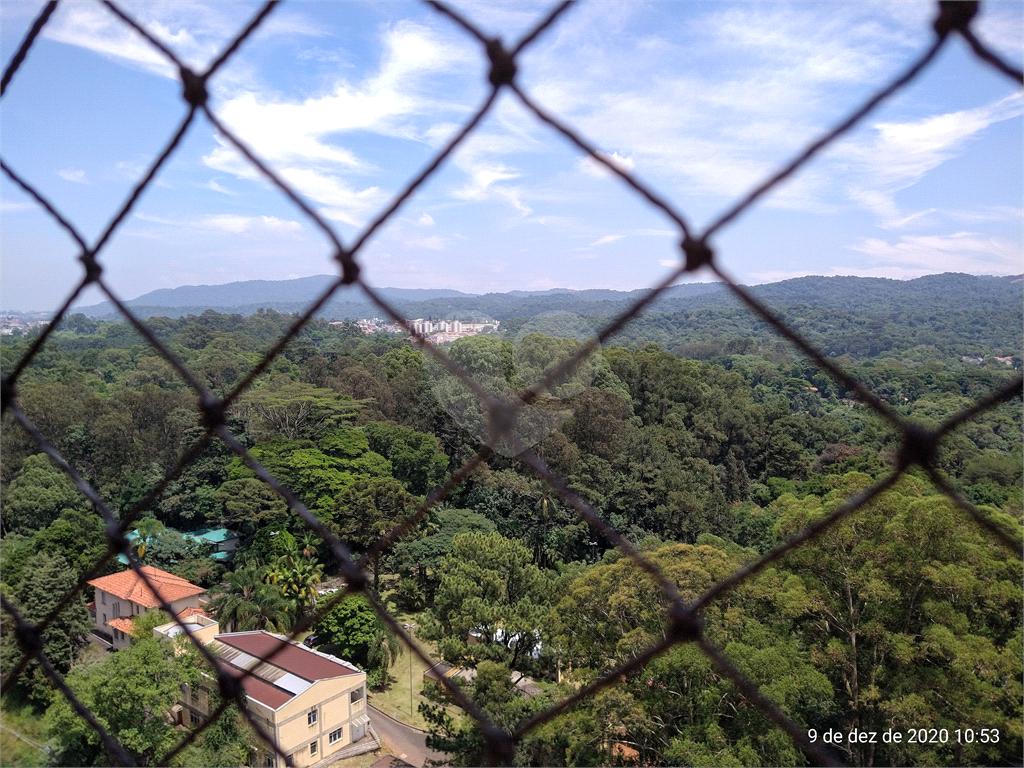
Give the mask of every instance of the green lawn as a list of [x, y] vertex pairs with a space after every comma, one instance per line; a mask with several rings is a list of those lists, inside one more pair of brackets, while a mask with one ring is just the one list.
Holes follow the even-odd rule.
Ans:
[[[369, 695], [370, 704], [401, 721], [423, 729], [427, 729], [427, 724], [417, 710], [420, 703], [426, 701], [421, 695], [423, 680], [422, 676], [427, 667], [419, 657], [406, 649], [390, 672], [393, 681], [388, 690], [381, 692], [371, 691]], [[410, 700], [410, 673], [412, 696]]]
[[[428, 701], [422, 697], [423, 675], [428, 666], [408, 648], [404, 648], [404, 652], [389, 672], [393, 682], [385, 692], [369, 691], [369, 703], [389, 715], [402, 722], [426, 730], [428, 725], [418, 711], [419, 704]], [[400, 625], [413, 623], [419, 626], [422, 621], [422, 614], [410, 614], [399, 611], [391, 602], [387, 607]], [[418, 646], [430, 659], [439, 659], [433, 643], [414, 638], [416, 629], [409, 630]], [[462, 711], [455, 707], [448, 707], [449, 714], [458, 722]], [[410, 702], [410, 677], [412, 693]]]
[[30, 706], [16, 702], [6, 697], [0, 701], [0, 722], [4, 726], [0, 731], [0, 766], [45, 766], [49, 765], [45, 752], [19, 737], [16, 733], [40, 746], [45, 742], [41, 718]]

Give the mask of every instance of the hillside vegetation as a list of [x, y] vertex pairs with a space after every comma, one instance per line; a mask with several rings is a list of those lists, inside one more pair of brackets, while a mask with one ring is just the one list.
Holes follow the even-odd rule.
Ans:
[[[857, 399], [713, 289], [670, 299], [603, 348], [583, 373], [537, 399], [533, 449], [619, 533], [643, 550], [689, 600], [892, 470], [900, 438]], [[1021, 558], [995, 543], [914, 469], [879, 500], [713, 603], [704, 611], [708, 637], [803, 729], [996, 729], [999, 740], [838, 745], [841, 759], [855, 765], [995, 765], [1019, 761], [1022, 748]], [[508, 451], [498, 451], [397, 544], [368, 562], [371, 583], [393, 607], [418, 618], [417, 632], [448, 661], [476, 670], [467, 690], [498, 725], [509, 729], [660, 640], [668, 630], [667, 603], [653, 583]], [[227, 427], [345, 544], [360, 555], [403, 519], [481, 447], [460, 385], [439, 377], [409, 340], [315, 319], [231, 407]], [[812, 277], [757, 289], [792, 323], [901, 414], [933, 427], [1010, 380], [1021, 365], [1021, 280], [945, 275], [905, 282]], [[18, 404], [120, 516], [132, 510], [202, 434], [194, 392], [126, 323], [69, 317], [18, 381]], [[167, 486], [136, 525], [150, 537], [141, 559], [207, 587], [224, 627], [286, 631], [318, 607], [317, 586], [339, 572], [332, 554], [289, 507], [220, 441], [214, 441]], [[803, 765], [806, 758], [696, 647], [683, 644], [527, 736], [516, 757], [522, 765], [596, 765], [632, 758], [642, 765]], [[31, 618], [42, 617], [106, 549], [103, 523], [84, 497], [7, 415], [0, 445], [2, 590]], [[130, 732], [126, 745], [142, 764], [153, 763], [180, 734], [138, 709], [169, 707], [190, 670], [141, 636], [131, 648], [104, 659], [82, 659], [84, 594], [42, 640], [73, 691]], [[1021, 398], [975, 416], [941, 444], [937, 463], [956, 488], [1016, 538], [1023, 529]], [[448, 352], [488, 384], [513, 393], [579, 347], [580, 340], [529, 332], [532, 307], [571, 309], [597, 324], [622, 302], [556, 294], [505, 298], [503, 334], [458, 339]], [[296, 318], [265, 309], [257, 313], [151, 317], [148, 325], [204, 386], [223, 396], [241, 381]], [[362, 598], [349, 598], [315, 627], [320, 643], [367, 669], [371, 685], [386, 689], [402, 649]], [[111, 758], [32, 664], [14, 692], [18, 712], [35, 711], [61, 765], [106, 765]], [[484, 739], [470, 717], [455, 722], [439, 690], [421, 712], [433, 727], [430, 742], [458, 765], [480, 765]], [[232, 716], [180, 756], [185, 765], [235, 764], [247, 754], [245, 726]], [[228, 565], [213, 560], [181, 534], [220, 524], [240, 532], [244, 544]], [[33, 339], [7, 337], [0, 351], [3, 371], [11, 370]], [[2, 663], [5, 675], [20, 657], [5, 617]], [[512, 683], [528, 674], [540, 692], [528, 698]], [[133, 705], [115, 712], [113, 694]], [[453, 306], [461, 296], [430, 299]]]

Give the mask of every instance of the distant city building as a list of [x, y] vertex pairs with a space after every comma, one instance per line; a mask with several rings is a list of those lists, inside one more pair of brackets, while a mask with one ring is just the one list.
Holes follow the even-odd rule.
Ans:
[[417, 335], [427, 338], [434, 343], [446, 343], [467, 336], [471, 336], [486, 332], [496, 332], [499, 328], [499, 320], [488, 320], [478, 323], [470, 323], [457, 320], [444, 320], [436, 321], [419, 318], [408, 322], [410, 326]]
[[5, 315], [0, 320], [0, 335], [11, 335], [26, 334], [35, 329], [49, 324], [48, 320], [33, 319], [18, 315]]
[[[486, 320], [476, 323], [465, 322], [458, 320], [431, 320], [418, 318], [408, 321], [408, 326], [416, 335], [426, 338], [436, 344], [448, 343], [464, 337], [487, 332], [495, 332], [499, 330], [500, 322], [496, 320]], [[356, 321], [356, 325], [366, 334], [378, 333], [407, 334], [408, 330], [397, 323], [390, 323], [378, 318], [369, 318]], [[344, 321], [332, 321], [329, 325], [344, 325]]]

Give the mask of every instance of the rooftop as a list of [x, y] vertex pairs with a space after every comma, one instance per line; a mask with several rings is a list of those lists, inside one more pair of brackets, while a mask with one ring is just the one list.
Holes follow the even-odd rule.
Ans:
[[222, 528], [206, 529], [196, 530], [187, 535], [207, 541], [217, 543], [226, 541], [232, 538], [237, 538], [237, 534], [229, 529], [221, 527]]
[[[97, 589], [148, 608], [160, 606], [161, 601], [134, 569], [88, 581], [88, 584]], [[163, 600], [168, 603], [205, 592], [204, 588], [195, 585], [179, 577], [151, 566], [143, 566], [141, 570], [155, 586]]]
[[[282, 636], [259, 631], [216, 635], [210, 645], [232, 676], [240, 677], [244, 671], [252, 671], [251, 675], [242, 680], [243, 687], [251, 698], [275, 710], [312, 686], [316, 681], [361, 673], [359, 669], [340, 660], [289, 642]], [[275, 654], [268, 663], [262, 659]]]
[[130, 634], [134, 627], [133, 618], [121, 617], [119, 618], [115, 618], [107, 621], [107, 626], [113, 629], [121, 631], [121, 632]]
[[360, 673], [359, 669], [324, 654], [308, 649], [301, 645], [289, 643], [286, 638], [261, 631], [224, 634], [216, 636], [216, 640], [253, 657], [265, 658], [276, 652], [270, 663], [309, 682]]

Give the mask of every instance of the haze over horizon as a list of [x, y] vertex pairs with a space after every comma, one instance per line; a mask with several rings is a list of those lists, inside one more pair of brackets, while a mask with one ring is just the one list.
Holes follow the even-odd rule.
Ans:
[[[929, 45], [932, 4], [721, 3], [706, 4], [584, 4], [571, 10], [522, 57], [518, 80], [535, 99], [664, 195], [699, 228], [861, 102]], [[947, 272], [1002, 275], [1022, 272], [1022, 111], [1020, 90], [978, 61], [957, 38], [919, 78], [712, 241], [726, 270], [750, 286], [809, 274], [904, 278]], [[453, 134], [485, 95], [485, 66], [478, 45], [447, 20], [417, 3], [281, 6], [211, 83], [211, 107], [350, 241]], [[630, 290], [652, 286], [681, 258], [674, 225], [504, 96], [472, 137], [369, 243], [360, 257], [367, 280], [376, 286], [451, 289], [473, 294], [557, 288]], [[6, 162], [33, 183], [93, 241], [181, 119], [180, 84], [161, 58], [98, 4], [61, 4], [6, 94], [0, 120]], [[199, 119], [100, 258], [107, 278], [125, 300], [162, 288], [335, 274], [330, 246], [312, 224]], [[35, 203], [4, 179], [1, 184], [3, 310], [53, 310], [81, 277], [76, 248]], [[189, 63], [202, 68], [253, 14], [255, 3], [135, 3], [134, 15]], [[985, 3], [975, 29], [998, 52], [1019, 66], [1024, 48], [1024, 7], [1019, 4]], [[515, 5], [455, 4], [489, 33], [513, 41], [551, 6], [526, 1]], [[8, 61], [42, 3], [16, 0], [0, 4], [0, 55]], [[104, 298], [89, 288], [77, 305], [93, 305]]]

